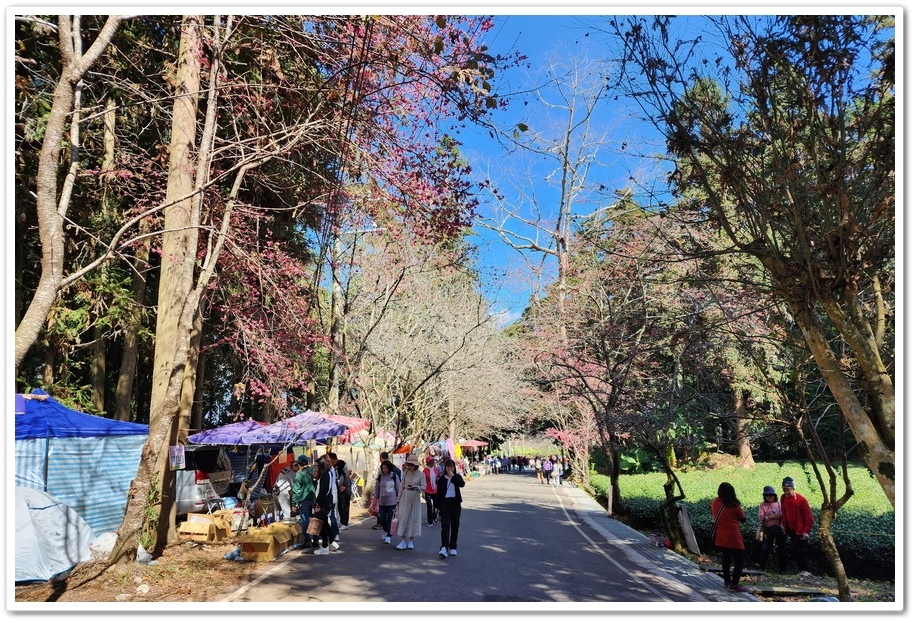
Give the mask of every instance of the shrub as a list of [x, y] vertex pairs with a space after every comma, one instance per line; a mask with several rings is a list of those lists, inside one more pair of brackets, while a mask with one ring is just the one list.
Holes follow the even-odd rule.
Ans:
[[[753, 470], [738, 468], [723, 468], [712, 471], [677, 471], [686, 498], [681, 502], [687, 509], [700, 550], [705, 553], [713, 553], [714, 547], [708, 536], [712, 523], [710, 504], [720, 483], [726, 481], [734, 485], [748, 518], [741, 530], [750, 553], [756, 552], [757, 545], [754, 537], [758, 526], [756, 513], [764, 485], [774, 486], [778, 492], [784, 475], [794, 478], [797, 491], [807, 498], [815, 515], [815, 531], [821, 502], [820, 490], [809, 466], [803, 462], [788, 463], [758, 463]], [[894, 580], [895, 540], [895, 514], [881, 488], [865, 467], [852, 467], [849, 472], [855, 493], [839, 512], [831, 530], [848, 575], [855, 578], [879, 580]], [[661, 473], [622, 475], [620, 481], [621, 494], [626, 508], [621, 519], [636, 529], [649, 531], [662, 529], [660, 506], [664, 499], [665, 474]], [[589, 481], [596, 491], [596, 499], [606, 507], [609, 481], [607, 476], [593, 474]], [[809, 545], [810, 560], [820, 572], [831, 571], [815, 538]]]

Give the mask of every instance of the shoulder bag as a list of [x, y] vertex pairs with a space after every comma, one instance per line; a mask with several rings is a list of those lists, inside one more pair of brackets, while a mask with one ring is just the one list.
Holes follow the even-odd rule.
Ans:
[[715, 539], [715, 534], [718, 522], [721, 515], [725, 508], [725, 505], [723, 504], [716, 516], [710, 533], [710, 538], [714, 543]]

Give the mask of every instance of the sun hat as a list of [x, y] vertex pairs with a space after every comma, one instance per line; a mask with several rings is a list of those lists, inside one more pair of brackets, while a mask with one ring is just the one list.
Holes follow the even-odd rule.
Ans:
[[764, 496], [769, 495], [776, 495], [776, 492], [773, 486], [766, 485], [763, 490], [763, 494]]
[[435, 463], [436, 461], [435, 457], [431, 456], [427, 456], [429, 457], [426, 457], [426, 464], [429, 465]]
[[408, 454], [404, 462], [405, 466], [407, 464], [412, 464], [418, 467], [420, 465], [416, 455], [414, 454]]
[[790, 477], [785, 477], [782, 482], [782, 486], [785, 487], [794, 488], [794, 482], [792, 478]]

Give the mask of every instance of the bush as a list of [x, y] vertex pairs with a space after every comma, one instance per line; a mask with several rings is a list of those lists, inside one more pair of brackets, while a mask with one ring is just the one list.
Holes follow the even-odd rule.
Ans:
[[[677, 475], [687, 497], [681, 502], [687, 509], [700, 550], [710, 554], [715, 550], [708, 535], [712, 525], [710, 505], [721, 482], [726, 481], [733, 484], [749, 520], [741, 528], [749, 552], [757, 552], [755, 536], [758, 525], [756, 512], [764, 485], [771, 485], [779, 491], [782, 478], [788, 475], [794, 479], [797, 491], [808, 499], [815, 516], [815, 531], [821, 503], [820, 490], [809, 466], [804, 463], [758, 463], [753, 470], [738, 468], [723, 468], [712, 471], [678, 471]], [[852, 467], [850, 476], [855, 494], [840, 511], [831, 531], [848, 575], [854, 578], [886, 581], [894, 579], [895, 562], [895, 514], [881, 488], [865, 467]], [[623, 516], [617, 518], [639, 530], [656, 531], [661, 530], [660, 506], [664, 499], [665, 474], [661, 473], [622, 475], [620, 480], [621, 496], [626, 507]], [[596, 491], [596, 499], [606, 507], [609, 483], [608, 476], [592, 474], [589, 482]], [[812, 563], [819, 572], [828, 573], [830, 569], [816, 539], [810, 542], [809, 555]]]

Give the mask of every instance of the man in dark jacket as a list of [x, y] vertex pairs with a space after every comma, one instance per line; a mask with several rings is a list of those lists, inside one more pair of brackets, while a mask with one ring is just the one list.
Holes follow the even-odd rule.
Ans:
[[339, 530], [346, 530], [348, 527], [350, 508], [350, 503], [352, 495], [352, 483], [350, 477], [350, 471], [345, 461], [338, 459], [337, 454], [332, 452], [327, 454], [331, 464], [334, 468], [336, 473], [337, 497], [337, 510], [339, 517]]

